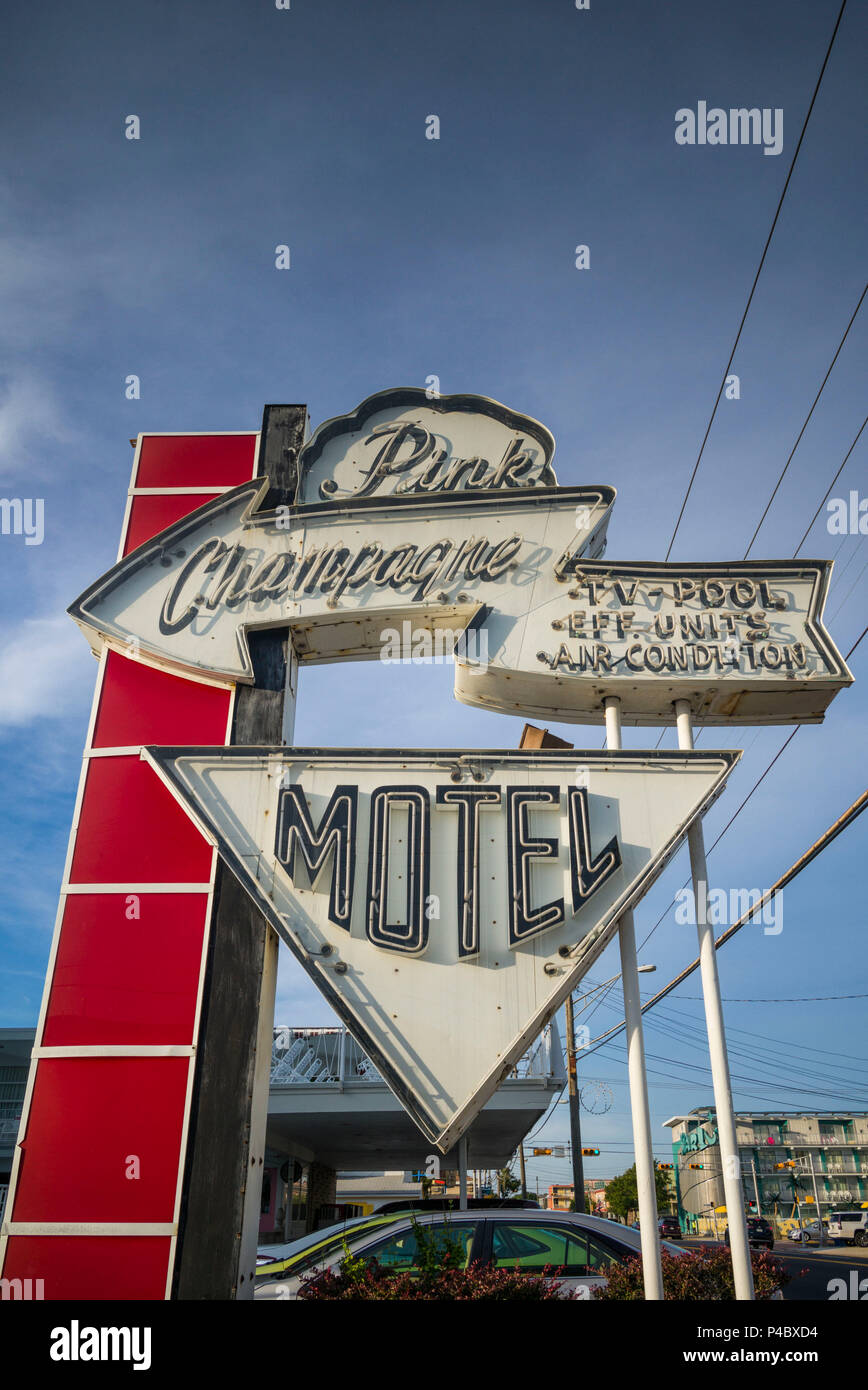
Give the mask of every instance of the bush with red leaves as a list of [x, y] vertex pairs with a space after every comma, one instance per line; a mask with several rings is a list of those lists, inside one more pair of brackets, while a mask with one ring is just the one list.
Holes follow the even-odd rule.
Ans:
[[[700, 1250], [686, 1250], [680, 1255], [662, 1252], [664, 1299], [678, 1301], [732, 1301], [736, 1298], [730, 1252], [726, 1247], [715, 1246]], [[644, 1300], [644, 1292], [641, 1257], [637, 1256], [609, 1269], [607, 1286], [594, 1290], [594, 1298], [604, 1300]], [[756, 1300], [768, 1301], [777, 1290], [790, 1282], [791, 1276], [780, 1261], [767, 1251], [751, 1251]]]

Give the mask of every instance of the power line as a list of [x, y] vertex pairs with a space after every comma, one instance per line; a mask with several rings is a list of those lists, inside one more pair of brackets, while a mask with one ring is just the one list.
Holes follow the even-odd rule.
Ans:
[[788, 457], [774, 487], [746, 550], [743, 559], [747, 559], [760, 530], [771, 507], [812, 416], [846, 340], [868, 290], [868, 284], [866, 284], [846, 328]]
[[[865, 1105], [868, 1100], [862, 1093], [868, 1083], [865, 1079], [858, 1081], [839, 1078], [849, 1089], [845, 1094], [830, 1091], [827, 1071], [813, 1071], [803, 1063], [797, 1065], [774, 1058], [770, 1060], [760, 1054], [763, 1050], [730, 1043], [729, 1050], [731, 1057], [753, 1065], [758, 1062], [766, 1069], [762, 1077], [733, 1072], [733, 1079], [741, 1083], [741, 1089], [754, 1085], [763, 1085], [763, 1096], [770, 1085], [778, 1091], [794, 1092], [799, 1095], [820, 1095], [843, 1103]], [[685, 1038], [682, 1024], [650, 1016], [648, 1022], [649, 1029], [673, 1040], [683, 1047], [685, 1041], [696, 1045], [697, 1040], [691, 1033]], [[649, 1051], [647, 1057], [693, 1071], [709, 1072], [708, 1066], [703, 1063], [694, 1063], [678, 1058], [661, 1056]], [[814, 1078], [820, 1085], [794, 1085], [792, 1077], [809, 1082]], [[864, 1071], [859, 1074], [864, 1078], [868, 1075]]]
[[[838, 1058], [848, 1058], [852, 1061], [868, 1063], [868, 1057], [856, 1056], [849, 1052], [817, 1048], [802, 1042], [793, 1045], [789, 1040], [733, 1026], [727, 1031], [742, 1034], [749, 1037], [758, 1038], [775, 1043], [785, 1048], [805, 1052], [813, 1052]], [[683, 1012], [668, 1005], [666, 1011], [677, 1016], [696, 1022], [700, 1021], [696, 1015]], [[701, 996], [688, 996], [680, 995], [679, 999], [701, 1000]]]
[[714, 404], [665, 557], [668, 561], [703, 455], [725, 385], [764, 264], [807, 128], [840, 24], [846, 7], [847, 0], [843, 0], [825, 55], [795, 150], [777, 206], [747, 301]]
[[850, 457], [868, 421], [868, 416], [866, 416], [843, 460], [814, 514], [806, 530], [793, 553], [793, 558], [796, 558], [821, 510]]
[[[753, 786], [738, 808], [708, 849], [706, 853], [710, 854], [727, 832], [784, 751], [804, 726], [798, 724], [789, 735]], [[638, 949], [643, 948], [674, 906], [672, 901], [667, 907], [641, 942]], [[848, 661], [868, 632], [867, 625], [846, 654], [844, 660]], [[682, 888], [688, 887], [689, 879], [682, 884]]]
[[[765, 1035], [751, 1033], [746, 1030], [731, 1028], [727, 1031], [736, 1040], [730, 1042], [730, 1050], [735, 1054], [758, 1060], [783, 1072], [792, 1072], [802, 1077], [827, 1081], [829, 1061], [808, 1055], [808, 1050], [776, 1039], [766, 1039], [766, 1046], [758, 1045], [754, 1039], [764, 1039]], [[656, 1027], [682, 1043], [697, 1043], [696, 1027], [701, 1021], [695, 1016], [661, 1006], [649, 1020], [649, 1027]], [[868, 1078], [865, 1065], [855, 1067], [837, 1059], [836, 1066], [837, 1073], [852, 1072], [859, 1080], [847, 1084], [863, 1085]], [[848, 1053], [830, 1055], [851, 1058]], [[777, 1047], [769, 1047], [767, 1042], [778, 1043]], [[857, 1059], [864, 1062], [868, 1059]]]
[[[714, 942], [715, 950], [719, 949], [772, 897], [791, 881], [868, 807], [868, 791], [865, 791], [839, 818], [777, 881], [758, 901]], [[640, 1008], [643, 1014], [667, 995], [699, 967], [699, 962], [698, 957]], [[582, 1050], [585, 1056], [591, 1055], [607, 1040], [623, 1031], [626, 1024], [623, 1019], [620, 1024], [591, 1041], [598, 1046]], [[865, 635], [866, 627], [853, 649]]]
[[[846, 994], [826, 996], [815, 996], [784, 998], [749, 997], [743, 998], [723, 997], [723, 1002], [755, 1003], [759, 1002], [766, 1003], [819, 1002], [868, 998], [868, 994]], [[678, 996], [684, 999], [701, 1000], [702, 996]], [[849, 1054], [835, 1054], [839, 1055], [851, 1055]]]
[[868, 565], [868, 561], [866, 561], [856, 578], [851, 585], [844, 598], [835, 610], [835, 612], [831, 615], [830, 622], [838, 615], [858, 585]]

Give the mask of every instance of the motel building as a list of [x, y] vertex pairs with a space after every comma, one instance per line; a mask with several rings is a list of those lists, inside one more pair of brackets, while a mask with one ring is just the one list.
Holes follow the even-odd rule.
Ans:
[[[345, 1027], [274, 1027], [266, 1141], [259, 1229], [260, 1243], [283, 1242], [351, 1216], [366, 1214], [385, 1201], [418, 1198], [433, 1149]], [[517, 1063], [471, 1125], [468, 1142], [469, 1195], [483, 1195], [483, 1175], [506, 1166], [526, 1135], [537, 1125], [566, 1083], [562, 1046], [554, 1019]], [[0, 1219], [4, 1207], [22, 1110], [35, 1029], [0, 1029]], [[451, 1178], [458, 1167], [457, 1151], [439, 1158], [442, 1177]], [[436, 1184], [431, 1193], [457, 1196], [457, 1187]]]
[[[777, 1112], [742, 1112], [735, 1115], [742, 1187], [747, 1213], [766, 1217], [782, 1235], [792, 1226], [815, 1218], [818, 1204], [824, 1219], [835, 1210], [857, 1210], [868, 1201], [868, 1112]], [[726, 1223], [725, 1202], [718, 1135], [714, 1107], [704, 1106], [664, 1122], [672, 1132], [678, 1215], [685, 1233], [721, 1234]]]

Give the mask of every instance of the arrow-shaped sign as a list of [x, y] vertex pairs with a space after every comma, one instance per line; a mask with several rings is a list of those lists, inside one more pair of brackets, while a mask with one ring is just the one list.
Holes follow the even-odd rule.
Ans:
[[69, 612], [96, 643], [106, 639], [180, 668], [243, 681], [253, 679], [246, 635], [251, 628], [290, 626], [299, 659], [308, 663], [356, 659], [400, 660], [453, 653], [476, 670], [486, 671], [489, 648], [501, 646], [503, 633], [525, 622], [529, 611], [552, 597], [579, 556], [600, 554], [615, 490], [607, 487], [514, 489], [490, 493], [458, 492], [432, 500], [415, 494], [259, 510], [269, 485], [266, 479], [242, 485], [211, 501], [120, 561], [71, 605]]
[[623, 912], [642, 896], [682, 839], [690, 823], [720, 791], [740, 753], [579, 752], [570, 750], [324, 750], [233, 748], [147, 748], [149, 760], [307, 971], [427, 1137], [445, 1154], [607, 944]]

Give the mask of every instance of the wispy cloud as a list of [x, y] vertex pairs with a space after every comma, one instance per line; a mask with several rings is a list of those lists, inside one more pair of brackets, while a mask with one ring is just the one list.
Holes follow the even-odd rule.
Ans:
[[44, 475], [46, 459], [51, 456], [45, 447], [67, 445], [74, 439], [74, 433], [58, 404], [53, 388], [41, 377], [25, 371], [11, 374], [0, 380], [0, 476], [9, 475], [20, 476], [25, 467], [30, 475], [36, 469], [38, 475]]
[[94, 681], [95, 664], [80, 633], [65, 615], [61, 617], [28, 620], [0, 635], [0, 727], [31, 725], [39, 719], [66, 717], [72, 705], [76, 713]]

